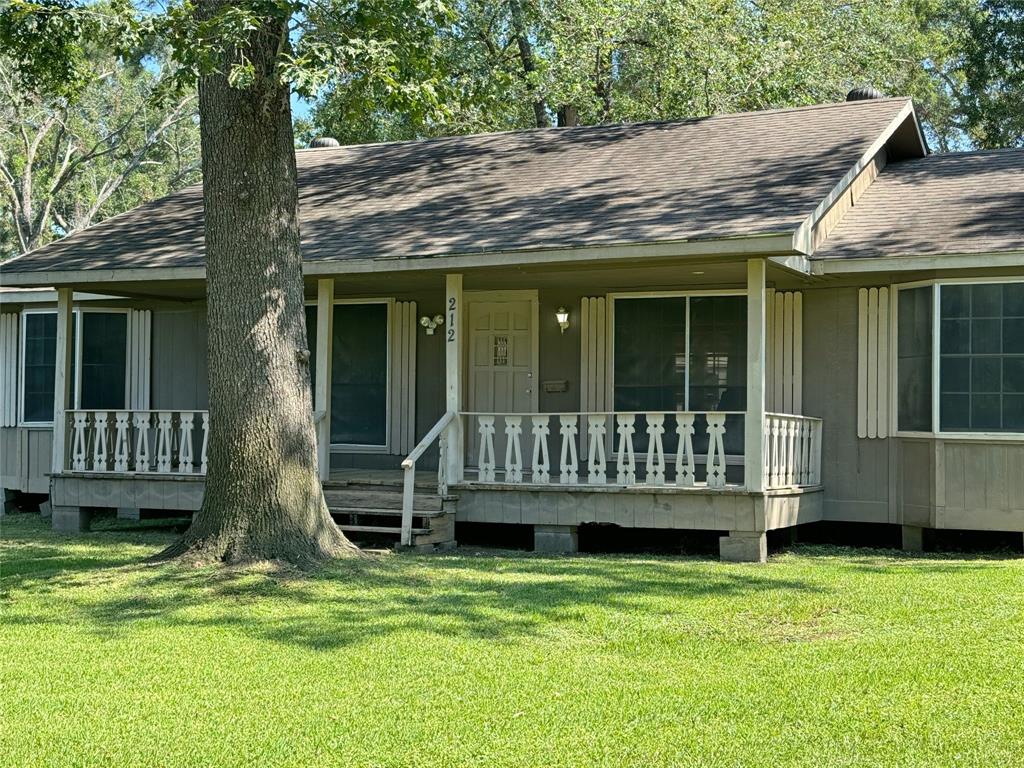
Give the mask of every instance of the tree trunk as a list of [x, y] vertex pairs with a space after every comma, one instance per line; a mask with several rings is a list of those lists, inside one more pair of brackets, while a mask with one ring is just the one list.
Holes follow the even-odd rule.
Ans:
[[[167, 554], [233, 562], [277, 558], [303, 566], [355, 550], [329, 516], [317, 472], [316, 443], [312, 412], [297, 208], [296, 170], [288, 88], [274, 78], [274, 62], [286, 31], [286, 19], [266, 24], [252, 36], [246, 56], [256, 66], [256, 84], [245, 89], [230, 86], [225, 73], [201, 77], [199, 91], [206, 253], [210, 426], [205, 499], [186, 534]], [[199, 14], [214, 12], [225, 0], [202, 0]]]
[[520, 56], [520, 60], [528, 92], [534, 96], [532, 103], [536, 127], [540, 128], [551, 127], [551, 122], [547, 110], [545, 99], [537, 93], [536, 85], [531, 77], [537, 68], [532, 46], [527, 33], [524, 15], [520, 0], [510, 0], [509, 5], [511, 25], [516, 41]]

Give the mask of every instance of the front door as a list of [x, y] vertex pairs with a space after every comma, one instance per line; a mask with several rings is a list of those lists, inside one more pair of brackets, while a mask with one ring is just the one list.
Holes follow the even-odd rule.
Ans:
[[[482, 294], [468, 298], [469, 353], [467, 358], [469, 411], [489, 413], [529, 413], [536, 410], [537, 397], [535, 364], [536, 356], [533, 322], [535, 299]], [[479, 463], [479, 421], [472, 417], [467, 425], [467, 465], [475, 467]], [[503, 466], [505, 449], [504, 420], [499, 417], [495, 422], [495, 451], [498, 467]], [[529, 420], [524, 418], [524, 434], [529, 432]]]

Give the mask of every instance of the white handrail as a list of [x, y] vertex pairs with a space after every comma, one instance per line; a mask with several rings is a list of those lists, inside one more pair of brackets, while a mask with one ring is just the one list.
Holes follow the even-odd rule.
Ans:
[[[401, 533], [400, 541], [402, 546], [410, 546], [412, 542], [412, 526], [415, 484], [415, 467], [417, 461], [436, 439], [441, 437], [448, 426], [458, 415], [455, 411], [447, 411], [419, 442], [401, 464], [403, 471], [403, 487]], [[443, 496], [446, 491], [444, 479], [445, 451], [445, 444], [442, 439], [439, 444], [440, 452], [438, 468], [438, 493]]]

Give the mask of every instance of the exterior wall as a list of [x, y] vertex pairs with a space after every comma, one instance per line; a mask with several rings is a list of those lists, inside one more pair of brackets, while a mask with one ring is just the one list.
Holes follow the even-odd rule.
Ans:
[[822, 450], [822, 484], [824, 488], [824, 519], [877, 523], [898, 522], [890, 518], [889, 491], [890, 439], [857, 439], [857, 389], [858, 299], [856, 287], [840, 288], [803, 288], [803, 415], [822, 417], [823, 421]]
[[804, 288], [804, 414], [823, 417], [822, 474], [824, 519], [856, 522], [891, 523], [933, 528], [1024, 531], [1024, 442], [912, 438], [857, 439], [857, 287]]
[[52, 458], [52, 429], [48, 427], [10, 427], [0, 429], [0, 477], [3, 489], [14, 490], [29, 493], [49, 493], [50, 473]]
[[207, 339], [205, 309], [204, 303], [180, 309], [154, 309], [152, 317], [152, 340], [151, 409], [191, 409], [202, 410], [208, 407]]

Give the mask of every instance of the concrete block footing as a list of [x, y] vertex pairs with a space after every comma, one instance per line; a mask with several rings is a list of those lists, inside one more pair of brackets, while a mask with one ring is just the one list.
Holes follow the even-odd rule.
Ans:
[[93, 510], [79, 507], [53, 506], [52, 511], [52, 527], [54, 531], [65, 533], [79, 533], [88, 531], [92, 520]]
[[728, 536], [720, 537], [720, 559], [725, 562], [747, 562], [764, 563], [767, 559], [767, 538], [765, 532], [745, 531], [730, 531]]
[[918, 552], [923, 552], [923, 528], [918, 526], [902, 525], [902, 547], [903, 551]]
[[576, 526], [541, 525], [534, 525], [534, 551], [543, 553], [556, 554], [569, 554], [578, 552], [578, 530]]

